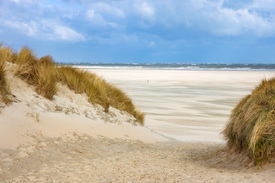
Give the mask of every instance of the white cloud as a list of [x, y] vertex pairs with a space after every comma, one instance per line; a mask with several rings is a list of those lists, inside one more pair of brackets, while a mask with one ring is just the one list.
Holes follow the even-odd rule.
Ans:
[[108, 4], [100, 2], [101, 3], [96, 3], [92, 5], [93, 9], [94, 9], [98, 12], [102, 13], [107, 14], [114, 17], [114, 16], [118, 18], [125, 18], [125, 14], [124, 11], [116, 7], [111, 6]]
[[145, 1], [143, 2], [137, 2], [135, 5], [135, 7], [140, 15], [144, 18], [149, 19], [153, 19], [155, 15], [155, 10], [153, 6]]
[[[275, 0], [253, 0], [249, 1], [227, 0], [148, 0], [95, 0], [91, 1], [83, 0], [44, 1], [38, 0], [6, 0], [3, 4], [8, 6], [0, 7], [0, 11], [3, 12], [0, 16], [0, 22], [4, 22], [4, 26], [15, 29], [20, 33], [33, 37], [46, 39], [74, 41], [84, 41], [85, 37], [76, 29], [81, 25], [81, 29], [84, 30], [86, 35], [93, 31], [98, 32], [102, 30], [109, 35], [119, 34], [121, 38], [124, 35], [137, 35], [141, 32], [152, 36], [156, 35], [165, 39], [169, 39], [172, 37], [176, 39], [182, 39], [185, 35], [179, 32], [194, 30], [199, 34], [202, 32], [218, 36], [238, 36], [247, 34], [255, 36], [275, 36]], [[176, 31], [178, 34], [173, 35]], [[27, 2], [25, 6], [23, 2]], [[121, 39], [129, 39], [125, 37]], [[233, 5], [234, 2], [238, 2]]]
[[95, 12], [95, 10], [91, 9], [89, 9], [88, 11], [87, 9], [86, 16], [93, 25], [98, 26], [105, 26], [109, 24], [105, 21], [105, 20], [100, 14]]
[[20, 0], [12, 0], [13, 2], [18, 3], [19, 3]]
[[74, 30], [70, 28], [62, 26], [58, 26], [54, 28], [54, 37], [57, 38], [62, 39], [60, 40], [71, 41], [85, 41], [85, 40], [84, 36], [78, 33]]
[[147, 2], [143, 2], [141, 5], [141, 8], [140, 9], [142, 13], [146, 16], [153, 16], [154, 15], [154, 11], [153, 7], [148, 4]]
[[96, 17], [95, 12], [93, 9], [89, 9], [88, 11], [87, 9], [86, 16], [90, 19], [92, 19]]
[[[101, 1], [93, 1], [93, 3], [88, 4], [90, 8], [86, 14], [90, 21], [97, 25], [105, 26], [108, 25], [113, 27], [118, 26], [127, 26], [129, 22], [134, 21], [130, 18], [135, 18], [135, 25], [144, 30], [148, 30], [155, 25], [171, 29], [176, 29], [183, 26], [200, 31], [207, 32], [214, 35], [223, 36], [235, 36], [247, 34], [250, 34], [258, 36], [275, 36], [275, 0], [254, 0], [250, 1], [224, 0], [173, 0], [169, 1], [161, 0], [133, 0], [129, 1], [125, 0], [116, 1], [112, 1], [108, 1], [108, 4]], [[123, 22], [119, 19], [127, 19], [127, 21]]]
[[32, 21], [28, 22], [30, 23], [16, 21], [12, 22], [14, 21], [4, 21], [5, 25], [12, 28], [16, 29], [22, 32], [22, 33], [32, 37], [36, 36], [38, 31], [38, 27], [36, 22]]
[[77, 42], [81, 41], [85, 41], [85, 37], [71, 28], [63, 26], [57, 26], [57, 23], [54, 23], [50, 21], [45, 20], [41, 20], [39, 23], [34, 21], [26, 22], [20, 22], [16, 21], [16, 22], [9, 21], [5, 21], [5, 25], [8, 27], [12, 28], [23, 34], [28, 35], [26, 36], [33, 37], [39, 39], [59, 40], [70, 41], [77, 41]]
[[203, 18], [202, 21], [207, 21], [209, 22], [208, 26], [202, 27], [205, 29], [215, 34], [222, 35], [239, 35], [249, 33], [255, 34], [259, 36], [270, 36], [275, 35], [275, 19], [266, 18], [261, 16], [261, 14], [250, 10], [251, 9], [233, 9], [225, 8], [220, 4], [216, 4], [211, 7], [211, 11], [205, 11], [201, 14]]
[[[174, 3], [161, 3], [157, 6], [161, 9], [157, 11], [162, 13], [155, 16], [158, 17], [158, 24], [174, 29], [173, 28], [178, 25], [184, 25], [200, 31], [205, 31], [214, 35], [225, 36], [235, 36], [247, 34], [252, 34], [258, 36], [275, 36], [275, 11], [271, 13], [269, 12], [260, 12], [255, 9], [256, 5], [253, 5], [254, 9], [251, 8], [250, 4], [242, 5], [242, 8], [231, 8], [224, 6], [224, 0], [197, 0], [179, 1], [175, 0]], [[270, 0], [263, 0], [269, 2], [272, 4]], [[255, 0], [254, 2], [254, 3], [259, 0]]]
[[273, 0], [254, 0], [251, 4], [249, 8], [254, 10], [267, 11], [271, 12], [271, 10], [274, 14], [275, 8], [275, 1]]
[[120, 26], [117, 23], [113, 22], [109, 22], [104, 19], [100, 13], [95, 12], [95, 10], [93, 9], [88, 9], [86, 13], [86, 16], [93, 25], [98, 26], [104, 27], [105, 26], [110, 26], [114, 28], [116, 28]]

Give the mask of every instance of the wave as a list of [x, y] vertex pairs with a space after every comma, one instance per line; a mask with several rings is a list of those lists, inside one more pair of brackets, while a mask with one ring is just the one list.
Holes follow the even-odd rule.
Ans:
[[212, 71], [210, 70], [231, 71], [275, 71], [275, 64], [175, 64], [167, 63], [169, 64], [149, 63], [142, 64], [138, 63], [127, 63], [123, 64], [119, 63], [114, 64], [114, 63], [109, 64], [93, 63], [89, 64], [85, 63], [79, 63], [74, 65], [75, 67], [89, 69], [146, 69], [167, 70], [207, 70]]

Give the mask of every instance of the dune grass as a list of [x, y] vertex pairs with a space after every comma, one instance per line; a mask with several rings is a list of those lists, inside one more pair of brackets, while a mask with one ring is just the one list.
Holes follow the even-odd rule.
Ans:
[[3, 46], [3, 43], [0, 43], [0, 102], [2, 102], [6, 104], [10, 104], [12, 101], [10, 97], [11, 96], [11, 92], [10, 89], [9, 84], [6, 78], [5, 67], [5, 60], [10, 60], [11, 62], [13, 52], [12, 51], [10, 48], [6, 47]]
[[57, 91], [57, 83], [60, 82], [67, 85], [69, 88], [77, 93], [85, 93], [88, 97], [89, 102], [99, 104], [103, 107], [105, 112], [108, 112], [109, 107], [111, 106], [122, 111], [125, 111], [134, 116], [142, 126], [144, 122], [144, 114], [138, 110], [136, 108], [129, 97], [124, 92], [113, 85], [108, 83], [103, 79], [92, 73], [69, 66], [58, 65], [54, 63], [54, 61], [50, 55], [39, 58], [34, 54], [33, 50], [27, 47], [22, 47], [19, 53], [18, 53], [10, 48], [3, 46], [3, 43], [0, 43], [1, 59], [0, 68], [1, 95], [6, 104], [8, 101], [9, 88], [5, 76], [4, 65], [6, 61], [17, 64], [16, 74], [30, 85], [34, 86], [37, 93], [52, 101]]
[[125, 111], [134, 116], [142, 126], [144, 122], [144, 114], [138, 110], [136, 108], [129, 97], [121, 90], [114, 86], [108, 83], [103, 79], [92, 73], [75, 68], [68, 66], [60, 66], [58, 69], [58, 76], [60, 80], [63, 84], [67, 84], [69, 88], [73, 90], [77, 93], [85, 93], [88, 97], [89, 102], [94, 103], [98, 103], [103, 107], [105, 112], [108, 112], [109, 105], [120, 110]]
[[0, 45], [0, 103], [2, 102], [6, 104], [10, 104], [12, 102], [10, 98], [9, 97], [11, 94], [9, 85], [6, 78], [5, 67], [5, 60], [10, 52], [10, 50], [2, 46], [2, 42]]
[[9, 96], [11, 95], [10, 88], [6, 78], [5, 71], [5, 63], [2, 58], [1, 53], [0, 54], [0, 103], [2, 102], [6, 104], [10, 104], [12, 101]]
[[40, 94], [46, 98], [52, 100], [54, 95], [57, 91], [57, 86], [56, 67], [54, 62], [51, 56], [46, 56], [39, 59], [38, 59], [36, 55], [34, 55], [33, 50], [32, 50], [27, 47], [23, 47], [20, 51], [18, 56], [17, 63], [18, 65], [16, 73], [18, 75], [29, 84], [35, 86], [35, 89], [38, 94]]
[[226, 126], [223, 132], [222, 132], [228, 142], [228, 146], [236, 152], [244, 152], [253, 160], [256, 165], [261, 165], [269, 161], [274, 158], [275, 152], [275, 79], [274, 77], [268, 80], [264, 79], [261, 84], [252, 91], [252, 94], [247, 96], [241, 100], [238, 104], [233, 110], [230, 117], [229, 121]]
[[0, 42], [0, 47], [1, 57], [3, 61], [7, 61], [13, 63], [15, 63], [16, 62], [18, 57], [18, 53], [10, 47], [6, 46], [5, 47], [3, 41], [1, 44]]

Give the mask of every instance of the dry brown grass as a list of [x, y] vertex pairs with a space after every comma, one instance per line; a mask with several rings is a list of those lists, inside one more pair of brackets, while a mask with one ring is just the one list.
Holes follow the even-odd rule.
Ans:
[[2, 51], [1, 47], [0, 50], [0, 103], [2, 102], [6, 104], [9, 104], [13, 101], [10, 98], [11, 93], [10, 90], [9, 85], [6, 78], [5, 67], [5, 63], [4, 59], [5, 57], [4, 55], [5, 51]]
[[31, 85], [34, 85], [37, 93], [40, 94], [46, 98], [52, 100], [54, 95], [57, 91], [57, 87], [56, 68], [55, 64], [52, 59], [51, 56], [46, 56], [39, 59], [38, 59], [36, 55], [33, 54], [33, 50], [30, 49], [26, 47], [24, 47], [20, 50], [19, 55], [17, 61], [18, 66], [17, 69], [16, 74], [21, 78]]
[[11, 48], [7, 46], [6, 45], [5, 47], [3, 42], [1, 43], [0, 44], [0, 48], [1, 56], [3, 60], [3, 61], [7, 61], [13, 63], [15, 63], [16, 62], [18, 57], [18, 53]]
[[242, 99], [239, 103], [233, 110], [230, 117], [229, 121], [223, 133], [228, 142], [228, 146], [237, 152], [244, 152], [253, 160], [256, 165], [260, 165], [274, 158], [275, 152], [275, 77], [268, 80], [264, 79], [259, 86], [254, 89], [251, 94]]
[[[57, 66], [50, 55], [39, 58], [33, 53], [33, 50], [27, 47], [23, 47], [18, 54], [9, 47], [4, 47], [2, 42], [0, 45], [1, 57], [2, 62], [0, 64], [0, 82], [6, 84], [1, 84], [1, 96], [5, 96], [9, 93], [8, 86], [5, 79], [4, 65], [5, 61], [17, 64], [17, 68], [16, 73], [20, 78], [24, 80], [29, 84], [34, 86], [37, 93], [48, 99], [52, 100], [57, 91], [57, 82], [59, 81], [68, 86], [69, 88], [77, 93], [85, 93], [88, 97], [89, 102], [99, 104], [103, 107], [105, 112], [108, 112], [109, 107], [111, 106], [120, 110], [125, 111], [134, 116], [140, 124], [144, 124], [144, 114], [136, 109], [130, 98], [122, 91], [116, 87], [108, 83], [103, 79], [92, 73], [74, 68], [69, 66]], [[8, 97], [2, 98], [7, 102]]]
[[94, 103], [98, 103], [104, 108], [105, 112], [108, 112], [109, 105], [122, 111], [125, 111], [134, 116], [142, 126], [144, 122], [144, 114], [136, 109], [130, 98], [122, 91], [113, 85], [109, 84], [103, 79], [92, 73], [75, 68], [68, 66], [62, 66], [58, 68], [58, 73], [60, 81], [64, 84], [67, 84], [69, 88], [73, 90], [77, 93], [85, 93], [88, 97], [89, 102]]
[[56, 68], [55, 64], [51, 56], [48, 55], [40, 58], [39, 63], [37, 67], [38, 73], [38, 82], [36, 88], [37, 93], [40, 94], [46, 98], [51, 99], [53, 99], [53, 96], [56, 94], [57, 90], [57, 85]]

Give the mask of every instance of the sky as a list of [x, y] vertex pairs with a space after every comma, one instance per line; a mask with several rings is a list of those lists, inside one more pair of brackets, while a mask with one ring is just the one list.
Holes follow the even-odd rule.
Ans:
[[56, 62], [67, 63], [271, 63], [275, 63], [275, 0], [0, 0], [0, 41], [17, 50], [24, 46], [31, 48], [39, 57], [51, 54]]

